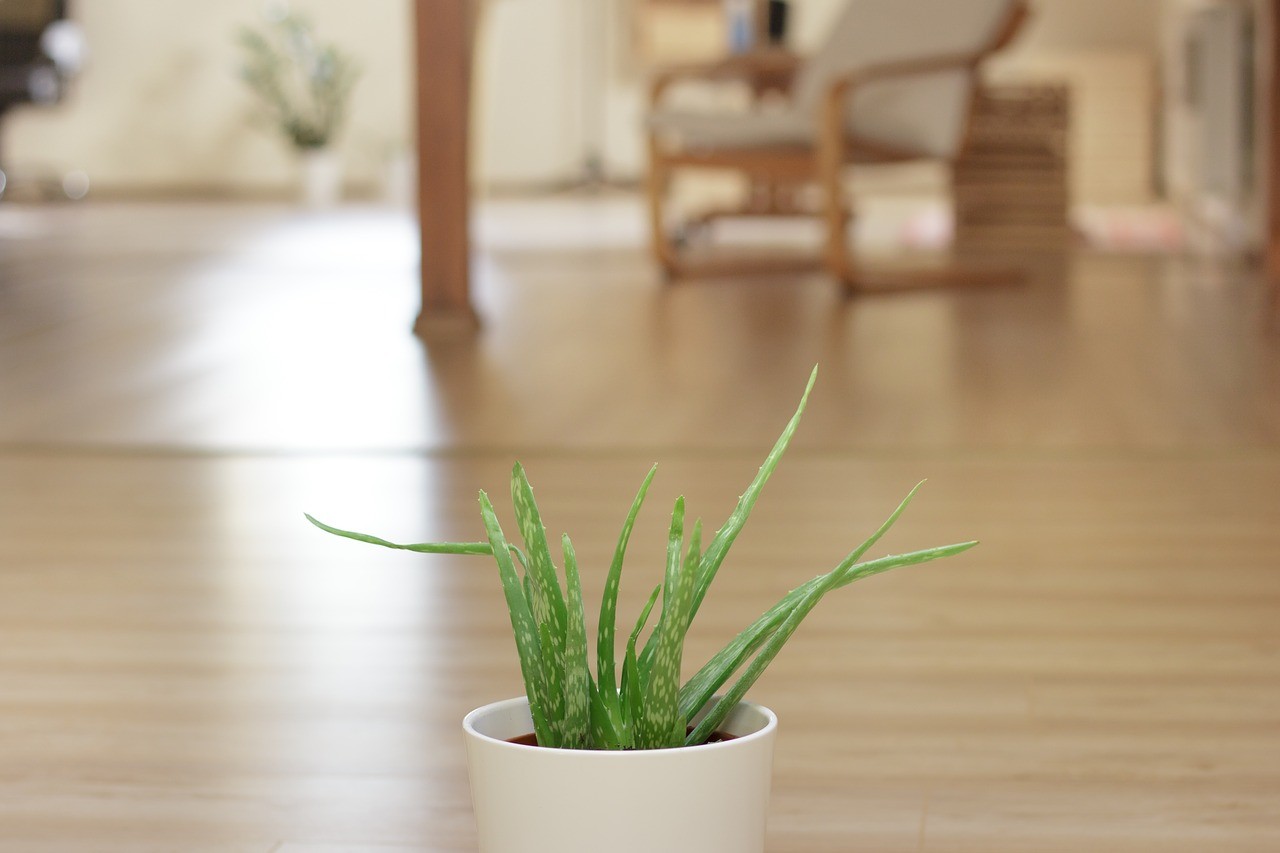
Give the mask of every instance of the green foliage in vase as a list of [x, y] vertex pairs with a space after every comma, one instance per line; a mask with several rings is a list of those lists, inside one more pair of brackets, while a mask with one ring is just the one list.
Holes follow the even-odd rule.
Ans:
[[322, 148], [331, 142], [344, 121], [348, 97], [359, 75], [354, 61], [335, 46], [318, 41], [313, 26], [306, 18], [295, 14], [283, 14], [261, 31], [244, 26], [236, 35], [243, 55], [239, 74], [258, 99], [261, 120], [277, 129], [298, 149]]
[[[834, 568], [787, 593], [681, 685], [684, 640], [719, 569], [796, 430], [817, 375], [815, 367], [798, 408], [730, 516], [703, 549], [701, 521], [686, 526], [684, 498], [676, 500], [669, 527], [665, 573], [630, 630], [618, 664], [617, 601], [622, 567], [631, 533], [657, 468], [647, 474], [625, 518], [607, 575], [599, 613], [595, 674], [589, 668], [579, 565], [569, 536], [562, 536], [563, 587], [537, 504], [522, 465], [514, 465], [510, 489], [523, 549], [506, 538], [487, 493], [480, 491], [479, 501], [487, 542], [401, 544], [328, 526], [307, 515], [309, 521], [329, 533], [386, 547], [428, 553], [491, 555], [496, 561], [510, 616], [537, 740], [540, 746], [576, 749], [661, 749], [705, 743], [769, 665], [799, 625], [829, 591], [879, 573], [961, 553], [978, 543], [972, 541], [862, 561], [864, 556], [900, 516], [920, 486], [916, 485], [882, 525]], [[642, 644], [641, 637], [660, 600], [657, 622]]]

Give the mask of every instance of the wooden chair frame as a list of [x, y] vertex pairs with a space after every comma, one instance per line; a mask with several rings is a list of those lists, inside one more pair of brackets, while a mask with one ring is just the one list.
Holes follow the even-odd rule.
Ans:
[[[858, 87], [886, 80], [956, 70], [971, 74], [970, 101], [982, 62], [1012, 42], [1030, 14], [1025, 2], [1015, 3], [989, 43], [975, 52], [871, 65], [829, 80], [817, 110], [814, 144], [686, 149], [664, 145], [660, 130], [651, 129], [648, 136], [649, 166], [646, 190], [653, 256], [668, 278], [824, 268], [850, 293], [943, 285], [1006, 282], [1019, 276], [1012, 271], [975, 271], [956, 267], [891, 274], [868, 274], [856, 265], [845, 233], [853, 214], [846, 195], [843, 168], [854, 163], [888, 163], [938, 158], [848, 135], [849, 100]], [[684, 168], [728, 169], [744, 173], [755, 183], [769, 188], [810, 183], [818, 185], [823, 206], [816, 214], [787, 205], [749, 204], [740, 209], [718, 210], [702, 215], [700, 221], [729, 216], [790, 215], [801, 213], [821, 216], [827, 233], [821, 257], [773, 255], [741, 259], [692, 259], [685, 257], [665, 225], [666, 198], [674, 171]], [[717, 63], [668, 69], [653, 78], [649, 95], [650, 109], [655, 109], [670, 86], [685, 79], [739, 81], [761, 90], [787, 91], [802, 61], [796, 56], [777, 50], [731, 57]], [[964, 152], [968, 118], [957, 157]]]

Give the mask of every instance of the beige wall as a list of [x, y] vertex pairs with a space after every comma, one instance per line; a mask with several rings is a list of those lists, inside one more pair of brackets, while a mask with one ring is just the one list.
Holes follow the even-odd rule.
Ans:
[[[232, 38], [238, 24], [258, 20], [263, 0], [80, 0], [74, 6], [89, 39], [92, 59], [67, 102], [51, 110], [23, 109], [12, 114], [4, 130], [5, 155], [10, 163], [86, 169], [97, 187], [122, 190], [229, 189], [278, 191], [293, 183], [293, 163], [284, 144], [246, 122], [250, 102], [235, 75], [237, 56]], [[582, 105], [593, 84], [603, 89], [604, 152], [612, 173], [632, 178], [642, 171], [642, 74], [630, 58], [630, 0], [490, 0], [478, 48], [476, 94], [476, 171], [480, 182], [504, 186], [543, 185], [572, 178], [582, 162], [586, 144]], [[1148, 193], [1153, 133], [1154, 58], [1159, 44], [1159, 0], [1037, 0], [1037, 16], [1027, 37], [999, 69], [1005, 76], [1065, 76], [1077, 85], [1077, 147], [1084, 156], [1077, 171], [1077, 194], [1102, 200], [1138, 200]], [[391, 155], [406, 149], [411, 138], [411, 0], [295, 0], [293, 7], [309, 11], [321, 29], [359, 57], [364, 69], [342, 146], [350, 175], [359, 183], [376, 186]], [[812, 47], [844, 0], [794, 0], [797, 46]], [[599, 71], [591, 72], [589, 46], [603, 40], [606, 58]]]
[[540, 185], [562, 181], [576, 169], [581, 153], [581, 137], [582, 0], [500, 0], [486, 6], [477, 45], [475, 93], [475, 152], [477, 178], [480, 182], [523, 186]]
[[[238, 56], [233, 37], [239, 24], [259, 22], [263, 0], [78, 0], [72, 7], [87, 34], [90, 61], [65, 102], [51, 109], [24, 108], [11, 114], [4, 129], [5, 159], [14, 166], [47, 166], [85, 169], [99, 188], [158, 190], [228, 186], [234, 189], [270, 189], [292, 184], [294, 164], [281, 140], [246, 122], [251, 103], [236, 75]], [[407, 146], [411, 88], [407, 72], [411, 46], [407, 0], [371, 0], [359, 4], [338, 0], [311, 0], [293, 5], [308, 10], [322, 34], [329, 35], [358, 56], [363, 71], [342, 145], [351, 170], [360, 180], [375, 177], [391, 150]]]
[[1072, 102], [1070, 145], [1071, 161], [1070, 186], [1073, 199], [1079, 202], [1132, 204], [1152, 201], [1157, 186], [1160, 23], [1162, 0], [1035, 0], [1035, 15], [1024, 37], [990, 68], [995, 80], [1062, 80], [1070, 87]]
[[[247, 122], [252, 103], [236, 75], [238, 56], [233, 38], [238, 25], [260, 22], [264, 0], [80, 0], [72, 7], [87, 36], [91, 58], [65, 102], [51, 109], [27, 107], [12, 112], [3, 129], [6, 161], [13, 165], [87, 170], [98, 189], [155, 191], [225, 189], [236, 191], [279, 191], [293, 184], [296, 164], [282, 141]], [[476, 172], [479, 179], [506, 185], [537, 185], [566, 179], [581, 162], [582, 15], [585, 2], [620, 5], [623, 0], [491, 0], [486, 6], [476, 65]], [[291, 7], [311, 15], [321, 34], [357, 56], [364, 72], [354, 94], [350, 122], [340, 142], [349, 176], [356, 184], [377, 187], [393, 155], [407, 150], [412, 138], [412, 0], [295, 0]], [[638, 77], [608, 79], [609, 151], [618, 150], [623, 170], [635, 170], [640, 163]], [[615, 27], [625, 17], [613, 15]]]

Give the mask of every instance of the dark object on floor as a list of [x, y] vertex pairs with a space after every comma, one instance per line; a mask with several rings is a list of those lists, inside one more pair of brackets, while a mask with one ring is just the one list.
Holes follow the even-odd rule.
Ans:
[[[0, 3], [0, 123], [11, 108], [23, 104], [52, 105], [62, 99], [67, 82], [80, 68], [83, 56], [83, 38], [78, 25], [68, 19], [66, 0], [6, 0]], [[37, 183], [57, 186], [58, 192], [76, 195], [72, 191], [84, 181], [51, 177]], [[4, 195], [8, 181], [4, 159], [0, 151], [0, 196]]]
[[785, 44], [788, 29], [789, 17], [789, 5], [788, 0], [769, 0], [767, 11], [767, 32], [768, 40], [771, 45], [781, 46]]

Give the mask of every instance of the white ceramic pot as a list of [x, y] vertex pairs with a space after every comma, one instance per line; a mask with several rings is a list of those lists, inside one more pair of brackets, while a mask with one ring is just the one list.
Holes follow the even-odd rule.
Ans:
[[343, 179], [343, 167], [339, 153], [331, 148], [307, 149], [301, 152], [301, 165], [303, 202], [310, 208], [326, 208], [334, 206], [341, 200]]
[[507, 739], [528, 734], [534, 729], [525, 697], [491, 704], [469, 713], [463, 722], [480, 853], [762, 853], [777, 719], [769, 709], [750, 703], [741, 703], [719, 729], [736, 737], [732, 740], [687, 748], [620, 752], [552, 749], [508, 743]]

